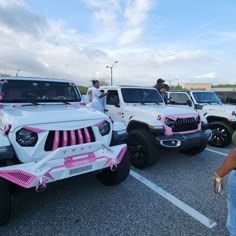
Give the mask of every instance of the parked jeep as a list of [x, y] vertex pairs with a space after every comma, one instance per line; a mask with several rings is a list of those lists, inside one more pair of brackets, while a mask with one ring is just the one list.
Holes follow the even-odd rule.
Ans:
[[221, 147], [225, 147], [231, 143], [231, 139], [233, 132], [236, 128], [236, 106], [223, 104], [219, 97], [218, 97], [214, 91], [207, 91], [193, 90], [191, 91], [172, 91], [168, 92], [169, 104], [172, 106], [184, 108], [188, 108], [192, 110], [196, 110], [200, 112], [207, 120], [209, 124], [208, 128], [209, 127], [212, 131], [212, 137], [209, 142], [212, 146]]
[[[99, 180], [106, 185], [113, 185], [118, 184], [127, 178], [130, 168], [129, 159], [126, 152], [127, 148], [126, 144], [115, 145], [111, 146], [112, 136], [114, 132], [117, 141], [119, 136], [124, 137], [126, 131], [124, 126], [119, 130], [118, 122], [113, 124], [106, 115], [93, 109], [86, 107], [78, 90], [73, 81], [34, 78], [12, 77], [1, 78], [0, 83], [0, 193], [0, 225], [6, 224], [10, 216], [11, 200], [9, 188], [13, 184], [18, 185], [24, 188], [30, 188], [35, 187], [37, 192], [46, 188], [46, 184], [64, 179], [70, 177], [92, 172], [96, 173]], [[113, 126], [116, 130], [113, 132]]]
[[[166, 106], [161, 96], [157, 90], [152, 88], [125, 86], [109, 86], [100, 88], [109, 94], [105, 100], [105, 113], [114, 121], [120, 121], [125, 124], [129, 135], [127, 141], [130, 159], [133, 165], [138, 168], [143, 168], [151, 165], [155, 163], [159, 155], [160, 148], [164, 148], [170, 150], [177, 149], [186, 154], [193, 155], [200, 153], [206, 148], [208, 140], [211, 136], [210, 130], [204, 129], [203, 131], [204, 125], [207, 125], [207, 121], [201, 120], [199, 113], [193, 110], [174, 108]], [[88, 96], [91, 92], [91, 89], [88, 90]]]

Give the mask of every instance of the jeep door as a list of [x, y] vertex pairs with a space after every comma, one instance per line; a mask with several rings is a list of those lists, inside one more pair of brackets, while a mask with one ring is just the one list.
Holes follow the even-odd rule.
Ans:
[[110, 90], [106, 91], [108, 92], [107, 98], [106, 96], [105, 113], [114, 121], [123, 121], [122, 114], [122, 109], [120, 105], [120, 97], [118, 91], [119, 90]]
[[194, 109], [194, 105], [193, 102], [188, 94], [189, 93], [183, 92], [169, 92], [168, 94], [168, 98], [169, 102], [168, 103], [170, 106], [181, 107], [187, 108]]

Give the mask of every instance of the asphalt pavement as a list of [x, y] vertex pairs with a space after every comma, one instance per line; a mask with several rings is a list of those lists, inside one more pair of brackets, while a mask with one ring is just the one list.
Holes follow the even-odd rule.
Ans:
[[162, 151], [158, 161], [154, 166], [143, 170], [132, 168], [132, 173], [127, 180], [118, 186], [106, 187], [96, 180], [95, 176], [88, 175], [76, 177], [48, 185], [48, 189], [42, 193], [36, 193], [33, 189], [16, 193], [13, 197], [13, 207], [11, 220], [8, 225], [0, 228], [0, 236], [23, 236], [27, 235], [42, 236], [84, 235], [89, 236], [107, 235], [164, 236], [176, 236], [209, 235], [220, 236], [229, 235], [225, 226], [227, 213], [226, 202], [227, 188], [222, 196], [216, 196], [213, 192], [213, 179], [214, 173], [234, 146], [223, 149], [219, 149], [210, 147], [201, 154], [194, 156], [188, 156], [175, 152]]

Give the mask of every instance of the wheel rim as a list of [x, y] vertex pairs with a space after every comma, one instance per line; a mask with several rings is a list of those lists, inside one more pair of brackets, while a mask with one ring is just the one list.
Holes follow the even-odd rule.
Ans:
[[129, 145], [129, 149], [128, 147], [130, 157], [132, 161], [137, 162], [138, 162], [142, 161], [145, 157], [145, 153], [143, 145], [139, 144], [133, 144]]
[[229, 133], [225, 127], [220, 125], [216, 125], [211, 127], [212, 131], [212, 137], [210, 141], [210, 143], [211, 143], [217, 146], [221, 146], [226, 144], [228, 140], [229, 134]]

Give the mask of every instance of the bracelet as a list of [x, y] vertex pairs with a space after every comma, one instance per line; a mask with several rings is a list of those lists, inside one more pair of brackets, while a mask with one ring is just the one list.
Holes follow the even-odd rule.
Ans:
[[217, 175], [217, 174], [216, 172], [214, 178], [216, 182], [221, 182], [221, 180], [222, 178]]

